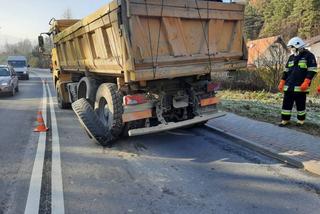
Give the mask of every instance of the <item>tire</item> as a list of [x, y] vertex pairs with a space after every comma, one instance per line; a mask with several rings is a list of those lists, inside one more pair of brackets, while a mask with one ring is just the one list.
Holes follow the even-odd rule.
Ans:
[[13, 85], [12, 88], [11, 92], [9, 92], [10, 94], [10, 96], [14, 96], [15, 94], [15, 89]]
[[79, 81], [77, 95], [77, 99], [86, 98], [89, 103], [94, 107], [94, 106], [96, 95], [97, 90], [99, 85], [95, 79], [88, 77], [84, 77]]
[[114, 139], [117, 139], [121, 134], [123, 130], [124, 126], [122, 119], [123, 110], [122, 101], [122, 96], [119, 92], [116, 84], [110, 83], [104, 83], [99, 86], [96, 96], [95, 107], [94, 109], [97, 115], [101, 122], [105, 127], [107, 131], [111, 133]]
[[19, 85], [17, 85], [15, 89], [15, 92], [19, 92]]
[[104, 126], [101, 122], [91, 106], [85, 98], [82, 98], [72, 103], [72, 108], [76, 114], [81, 124], [84, 128], [89, 136], [97, 143], [103, 146], [110, 146], [112, 142], [112, 137], [110, 133], [111, 132], [107, 132]]
[[59, 82], [59, 80], [56, 85], [56, 94], [57, 98], [58, 106], [60, 109], [68, 109], [70, 106], [70, 104], [63, 101], [63, 98], [61, 92], [61, 88]]

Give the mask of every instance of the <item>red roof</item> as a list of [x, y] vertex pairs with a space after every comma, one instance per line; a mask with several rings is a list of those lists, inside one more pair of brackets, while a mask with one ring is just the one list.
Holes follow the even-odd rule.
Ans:
[[264, 54], [272, 44], [281, 42], [282, 41], [283, 43], [281, 36], [273, 36], [275, 37], [271, 37], [255, 40], [254, 40], [247, 42], [248, 54], [248, 66], [252, 66], [256, 63], [254, 63], [259, 57], [260, 56]]

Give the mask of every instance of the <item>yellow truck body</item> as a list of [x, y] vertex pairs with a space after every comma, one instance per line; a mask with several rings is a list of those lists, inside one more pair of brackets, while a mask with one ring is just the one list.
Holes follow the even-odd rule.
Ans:
[[[96, 109], [99, 102], [97, 93], [101, 84], [106, 83], [116, 84], [122, 98], [135, 94], [148, 94], [150, 108], [138, 106], [126, 108], [126, 103], [122, 103], [122, 123], [125, 124], [137, 120], [145, 122], [146, 118], [157, 117], [163, 127], [172, 121], [166, 117], [164, 121], [161, 115], [171, 113], [169, 109], [189, 108], [184, 105], [194, 101], [193, 106], [205, 103], [205, 107], [216, 106], [216, 98], [211, 90], [213, 86], [210, 74], [214, 72], [230, 71], [245, 67], [247, 57], [243, 34], [244, 6], [239, 4], [194, 0], [189, 1], [181, 0], [116, 0], [106, 5], [94, 13], [81, 20], [55, 20], [52, 24], [50, 33], [53, 38], [54, 45], [53, 64], [53, 77], [64, 103], [71, 103], [80, 98], [91, 99], [92, 106]], [[196, 98], [197, 94], [189, 91], [203, 82], [211, 91], [201, 91], [201, 97]], [[160, 97], [166, 97], [171, 100], [167, 107], [160, 106], [160, 110], [154, 109]], [[177, 122], [188, 121], [194, 118], [183, 114]], [[152, 125], [148, 122], [143, 128], [151, 130]], [[178, 96], [171, 91], [181, 91]], [[84, 77], [89, 78], [90, 80], [80, 81]], [[89, 85], [91, 78], [93, 83], [94, 87]], [[87, 91], [89, 87], [93, 87], [89, 94]], [[193, 115], [203, 116], [201, 112]], [[148, 113], [140, 113], [148, 109]], [[133, 97], [126, 99], [131, 102]], [[74, 89], [69, 85], [73, 83]], [[63, 93], [69, 93], [68, 97]], [[151, 100], [150, 94], [154, 95]], [[162, 105], [166, 105], [161, 101]]]

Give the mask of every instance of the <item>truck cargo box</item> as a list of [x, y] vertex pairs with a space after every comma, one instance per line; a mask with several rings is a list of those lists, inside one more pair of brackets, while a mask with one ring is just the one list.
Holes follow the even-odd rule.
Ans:
[[70, 71], [81, 72], [87, 71], [103, 75], [122, 76], [126, 82], [170, 78], [201, 74], [219, 71], [233, 70], [246, 66], [246, 54], [243, 33], [244, 5], [208, 1], [160, 0], [123, 0], [121, 1], [113, 1], [100, 9], [93, 14], [79, 21], [56, 21], [54, 25], [54, 40], [57, 50], [61, 69]]

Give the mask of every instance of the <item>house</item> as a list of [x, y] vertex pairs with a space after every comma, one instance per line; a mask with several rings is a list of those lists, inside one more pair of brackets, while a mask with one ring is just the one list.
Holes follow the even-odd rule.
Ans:
[[318, 63], [318, 67], [320, 67], [320, 35], [317, 36], [312, 38], [311, 38], [307, 40], [306, 41], [306, 48], [312, 52], [315, 56], [317, 60]]
[[254, 40], [247, 42], [248, 54], [248, 68], [256, 68], [264, 66], [266, 66], [266, 64], [273, 64], [279, 63], [277, 64], [285, 63], [286, 60], [288, 55], [288, 50], [284, 41], [281, 36], [273, 36], [275, 37], [271, 37], [255, 40]]

